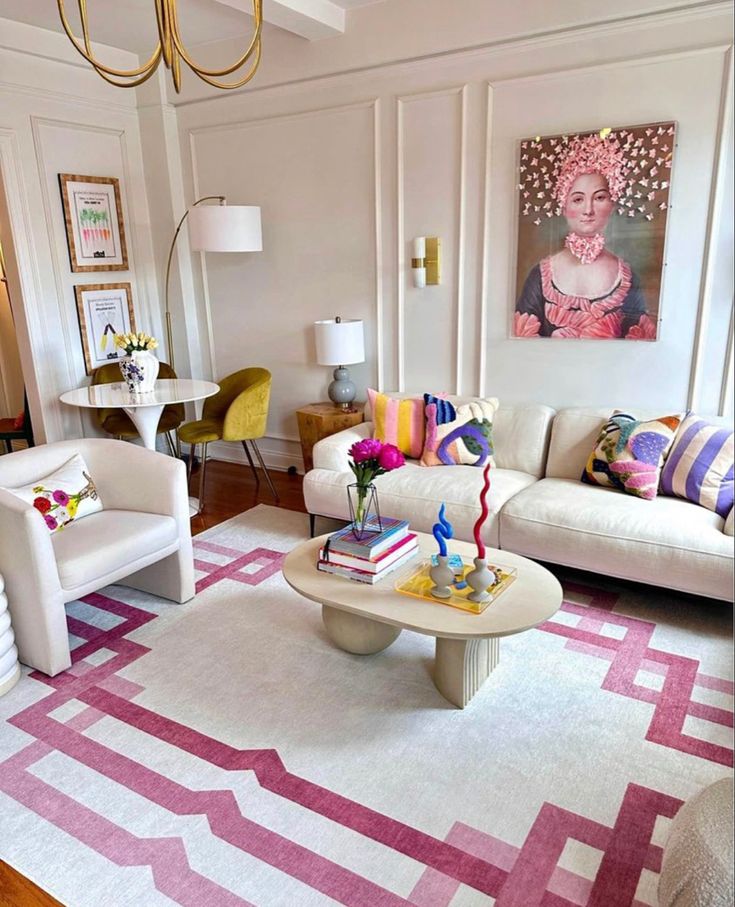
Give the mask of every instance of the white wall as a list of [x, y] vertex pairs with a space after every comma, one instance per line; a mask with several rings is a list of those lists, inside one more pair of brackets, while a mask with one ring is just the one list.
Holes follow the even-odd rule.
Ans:
[[[58, 395], [86, 380], [73, 285], [130, 281], [139, 326], [160, 333], [161, 326], [135, 93], [109, 87], [83, 63], [64, 36], [0, 19], [0, 180], [4, 188], [4, 202], [0, 198], [0, 229], [7, 260], [9, 285], [14, 302], [22, 300], [18, 330], [24, 374], [28, 383], [35, 432], [39, 440], [54, 440], [95, 431], [78, 411], [59, 404]], [[73, 274], [70, 268], [58, 179], [61, 172], [119, 178], [130, 266], [128, 271]], [[107, 49], [107, 59], [122, 67], [136, 60], [123, 52]]]
[[[273, 50], [254, 90], [195, 101], [202, 91], [191, 88], [176, 111], [181, 133], [182, 176], [188, 202], [200, 195], [225, 193], [232, 202], [263, 206], [264, 253], [245, 256], [207, 256], [203, 277], [195, 272], [193, 318], [211, 326], [211, 363], [215, 376], [249, 364], [265, 365], [274, 372], [274, 395], [266, 447], [278, 465], [299, 462], [294, 409], [324, 396], [329, 372], [313, 363], [311, 321], [338, 313], [366, 319], [368, 362], [353, 371], [362, 392], [368, 384], [411, 391], [442, 390], [499, 395], [501, 401], [537, 400], [556, 406], [600, 403], [716, 412], [726, 397], [727, 341], [732, 309], [731, 181], [727, 179], [730, 50], [732, 37], [729, 4], [708, 4], [663, 13], [624, 3], [612, 23], [609, 3], [488, 4], [459, 31], [442, 29], [469, 0], [453, 5], [427, 0], [420, 7], [437, 28], [419, 36], [399, 26], [414, 0], [357, 9], [348, 36], [301, 47], [293, 61]], [[668, 119], [679, 123], [659, 341], [654, 344], [619, 341], [527, 341], [509, 338], [514, 293], [516, 141], [525, 136]], [[443, 244], [443, 281], [440, 287], [414, 290], [408, 269], [412, 237], [439, 233]], [[443, 55], [426, 51], [443, 33], [468, 50]], [[361, 47], [351, 67], [344, 53], [358, 36]], [[388, 50], [375, 38], [381, 21]], [[383, 61], [419, 55], [423, 58], [397, 63]], [[275, 49], [293, 40], [280, 36]], [[232, 446], [218, 453], [237, 456]], [[334, 73], [336, 59], [346, 71]]]
[[23, 379], [15, 327], [7, 285], [4, 279], [2, 264], [2, 250], [0, 246], [0, 418], [16, 416], [23, 408]]
[[[25, 304], [18, 330], [39, 436], [51, 439], [94, 431], [77, 412], [58, 405], [58, 393], [85, 380], [73, 292], [74, 283], [130, 280], [139, 324], [162, 334], [162, 280], [168, 243], [178, 220], [197, 196], [224, 193], [231, 202], [262, 205], [265, 245], [262, 254], [190, 256], [184, 231], [173, 264], [171, 301], [178, 372], [214, 378], [247, 364], [263, 364], [274, 372], [273, 403], [263, 452], [276, 467], [300, 463], [294, 409], [325, 396], [330, 371], [315, 364], [311, 322], [337, 314], [366, 320], [368, 361], [352, 370], [358, 386], [498, 394], [502, 400], [537, 399], [559, 407], [580, 402], [719, 410], [732, 404], [732, 259], [731, 98], [726, 94], [731, 40], [730, 3], [677, 0], [557, 0], [510, 4], [497, 0], [390, 0], [350, 11], [347, 35], [311, 44], [269, 28], [261, 69], [247, 90], [217, 93], [187, 76], [183, 95], [171, 98], [164, 70], [135, 94], [107, 86], [74, 52], [65, 37], [11, 22], [0, 22], [0, 227], [5, 236], [13, 227], [15, 253], [7, 275]], [[509, 338], [515, 250], [515, 146], [523, 135], [668, 119], [677, 120], [679, 137], [672, 190], [660, 340], [655, 344], [583, 341], [524, 341]], [[66, 170], [120, 178], [131, 271], [71, 275], [56, 175]], [[439, 233], [443, 244], [443, 285], [421, 291], [412, 288], [408, 267], [412, 237]], [[199, 57], [221, 62], [238, 42], [198, 47]], [[107, 48], [107, 60], [129, 66], [131, 55]], [[234, 444], [216, 454], [238, 457]]]

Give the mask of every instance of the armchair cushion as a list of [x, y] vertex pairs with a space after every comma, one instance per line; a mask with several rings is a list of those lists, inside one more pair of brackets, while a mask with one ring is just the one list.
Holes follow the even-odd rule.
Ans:
[[76, 521], [102, 510], [103, 506], [88, 467], [81, 455], [76, 454], [58, 469], [23, 486], [6, 489], [27, 503], [31, 504], [44, 520], [47, 527], [51, 533], [55, 533]]
[[98, 582], [121, 570], [127, 575], [137, 569], [139, 562], [149, 559], [152, 554], [156, 559], [169, 547], [174, 551], [178, 546], [178, 530], [176, 522], [172, 517], [148, 513], [118, 510], [105, 510], [69, 527], [67, 531], [54, 535], [52, 542], [61, 585], [67, 591]]

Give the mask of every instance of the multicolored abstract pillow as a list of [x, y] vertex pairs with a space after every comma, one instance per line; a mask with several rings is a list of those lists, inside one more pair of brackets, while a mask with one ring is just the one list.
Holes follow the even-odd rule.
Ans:
[[425, 432], [424, 401], [421, 397], [398, 399], [368, 388], [367, 393], [374, 424], [373, 437], [381, 442], [395, 445], [403, 454], [413, 459], [417, 459], [421, 456], [424, 444]]
[[582, 481], [594, 485], [614, 488], [649, 501], [656, 497], [662, 465], [673, 443], [681, 418], [678, 414], [641, 422], [629, 414], [616, 411], [603, 427], [581, 477]]
[[426, 436], [421, 462], [422, 466], [453, 465], [459, 464], [483, 466], [489, 461], [494, 466], [494, 450], [492, 432], [494, 417], [500, 404], [496, 398], [474, 400], [456, 406], [446, 399], [442, 399], [430, 394], [425, 394]]
[[51, 533], [61, 530], [70, 523], [103, 509], [96, 487], [89, 474], [88, 468], [83, 458], [78, 453], [56, 471], [27, 485], [7, 490], [33, 506], [41, 515]]
[[700, 505], [726, 518], [733, 506], [734, 494], [733, 481], [734, 435], [732, 430], [710, 424], [692, 413], [688, 413], [680, 426], [662, 472], [660, 490], [662, 494], [681, 497]]

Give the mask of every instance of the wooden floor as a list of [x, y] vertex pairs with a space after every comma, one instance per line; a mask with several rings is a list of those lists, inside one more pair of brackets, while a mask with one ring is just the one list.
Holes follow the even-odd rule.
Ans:
[[[249, 467], [218, 461], [208, 461], [206, 473], [205, 506], [202, 514], [192, 519], [192, 534], [201, 532], [261, 503], [301, 512], [305, 512], [302, 490], [302, 477], [274, 471], [270, 473], [281, 502], [276, 506], [265, 479], [257, 486]], [[58, 907], [58, 902], [0, 859], [0, 907]], [[198, 496], [198, 474], [195, 470], [190, 490], [192, 495]]]

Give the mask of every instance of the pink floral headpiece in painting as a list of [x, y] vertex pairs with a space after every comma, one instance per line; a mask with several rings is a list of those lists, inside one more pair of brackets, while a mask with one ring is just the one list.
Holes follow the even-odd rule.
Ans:
[[605, 178], [611, 198], [616, 203], [626, 190], [626, 164], [623, 151], [617, 139], [600, 137], [597, 133], [581, 137], [575, 137], [568, 145], [558, 167], [553, 195], [563, 211], [567, 197], [575, 181], [580, 175], [597, 173]]
[[669, 187], [676, 127], [673, 121], [651, 125], [612, 129], [607, 127], [598, 132], [575, 135], [539, 136], [521, 141], [518, 190], [520, 195], [520, 214], [539, 226], [548, 218], [561, 215], [569, 191], [577, 176], [586, 173], [601, 173], [606, 179], [618, 215], [650, 221], [668, 209]]

